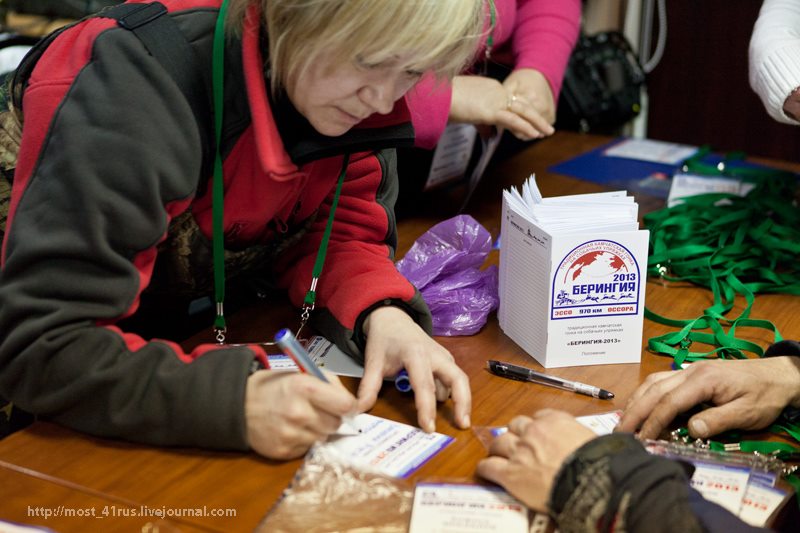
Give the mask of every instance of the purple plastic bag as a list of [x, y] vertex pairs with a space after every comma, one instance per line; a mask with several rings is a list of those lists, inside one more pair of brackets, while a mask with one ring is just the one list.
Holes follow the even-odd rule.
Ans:
[[497, 267], [493, 265], [483, 270], [479, 270], [492, 248], [492, 239], [488, 231], [469, 215], [459, 215], [434, 226], [419, 238], [404, 257], [397, 264], [397, 269], [419, 289], [433, 316], [433, 334], [445, 336], [470, 335], [480, 330], [486, 322], [489, 314], [498, 306], [498, 278]]

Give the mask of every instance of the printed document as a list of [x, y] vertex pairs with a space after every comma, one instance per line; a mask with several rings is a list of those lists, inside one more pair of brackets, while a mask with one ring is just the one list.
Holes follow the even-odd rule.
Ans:
[[631, 138], [615, 144], [604, 152], [605, 156], [639, 160], [657, 163], [672, 164], [679, 164], [693, 155], [698, 151], [698, 147], [694, 146], [661, 141], [650, 139], [643, 139]]
[[[320, 368], [337, 375], [355, 377], [359, 378], [363, 376], [364, 367], [357, 363], [353, 359], [324, 337], [320, 336], [313, 336], [305, 346], [313, 362]], [[268, 354], [270, 369], [284, 371], [299, 371], [298, 367], [287, 354]]]
[[499, 279], [500, 302], [498, 316], [501, 329], [545, 368], [617, 363], [639, 363], [641, 354], [646, 270], [649, 231], [638, 229], [638, 205], [624, 191], [542, 198], [533, 175], [523, 185], [521, 191], [513, 188], [503, 193]]
[[344, 430], [338, 435], [331, 436], [323, 446], [330, 453], [356, 468], [400, 478], [407, 477], [436, 454], [452, 442], [453, 438], [439, 433], [427, 433], [416, 427], [367, 414], [359, 414], [349, 424], [361, 430], [361, 434], [353, 435]]
[[528, 533], [529, 513], [527, 507], [499, 487], [459, 484], [433, 483], [419, 483], [416, 487], [414, 496], [409, 533], [485, 533], [489, 532], [508, 533]]

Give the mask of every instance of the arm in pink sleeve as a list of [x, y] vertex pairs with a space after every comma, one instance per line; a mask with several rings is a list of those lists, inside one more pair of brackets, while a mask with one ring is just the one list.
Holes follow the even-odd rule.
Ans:
[[581, 0], [518, 0], [518, 10], [516, 16], [516, 23], [512, 38], [512, 48], [515, 59], [515, 68], [532, 68], [542, 73], [549, 82], [555, 98], [557, 100], [570, 55], [577, 40], [580, 27], [581, 7]]
[[[512, 48], [515, 59], [515, 68], [532, 68], [542, 73], [548, 81], [557, 101], [568, 61], [579, 33], [581, 10], [581, 0], [517, 0], [517, 13], [510, 12], [513, 8], [514, 0], [496, 0], [498, 24], [494, 36], [499, 46], [506, 40], [508, 28], [503, 26], [502, 21], [515, 20], [512, 41]], [[449, 83], [437, 81], [429, 72], [405, 97], [410, 111], [415, 134], [415, 146], [432, 150], [447, 126], [451, 102], [451, 87]]]
[[448, 121], [451, 102], [452, 88], [449, 82], [437, 80], [430, 71], [406, 94], [405, 99], [411, 115], [411, 120], [415, 133], [415, 146], [427, 149], [433, 149], [443, 133]]

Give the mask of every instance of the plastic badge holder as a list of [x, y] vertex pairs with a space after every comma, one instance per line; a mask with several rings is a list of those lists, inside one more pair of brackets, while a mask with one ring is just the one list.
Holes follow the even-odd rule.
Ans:
[[[308, 533], [359, 532], [406, 533], [409, 529], [415, 492], [415, 483], [354, 467], [345, 458], [329, 448], [314, 446], [309, 452], [290, 485], [255, 530], [256, 533]], [[433, 478], [420, 481], [420, 486], [435, 484], [456, 485], [475, 485], [471, 480], [447, 478]], [[534, 533], [546, 529], [530, 529]], [[533, 525], [542, 523], [541, 519]]]
[[703, 497], [720, 505], [751, 525], [758, 527], [770, 526], [778, 517], [792, 498], [792, 491], [783, 489], [780, 482], [782, 474], [791, 468], [775, 456], [733, 451], [719, 451], [710, 449], [707, 443], [699, 439], [693, 442], [673, 434], [671, 441], [661, 440], [647, 440], [642, 443], [649, 453], [691, 463], [695, 468], [690, 483]]
[[324, 448], [315, 446], [309, 452], [291, 484], [256, 529], [256, 533], [318, 533], [356, 531], [407, 532], [413, 498], [413, 486], [410, 482], [351, 467], [343, 458], [335, 456]]

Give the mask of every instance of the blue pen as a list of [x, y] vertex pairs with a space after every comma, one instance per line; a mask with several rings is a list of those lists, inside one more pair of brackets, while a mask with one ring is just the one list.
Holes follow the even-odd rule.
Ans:
[[287, 327], [279, 331], [275, 336], [275, 341], [285, 354], [291, 358], [302, 372], [310, 374], [327, 383], [329, 381], [324, 374], [316, 365], [310, 355]]
[[[301, 371], [312, 375], [326, 383], [330, 383], [323, 372], [316, 365], [308, 352], [299, 342], [293, 334], [288, 328], [282, 328], [275, 336], [275, 341], [285, 354], [289, 356], [295, 363]], [[351, 416], [344, 416], [343, 421], [358, 433], [362, 433], [362, 430], [357, 428], [353, 423]]]
[[396, 376], [394, 382], [396, 389], [401, 392], [406, 393], [411, 391], [412, 389], [411, 383], [406, 370], [402, 369]]

